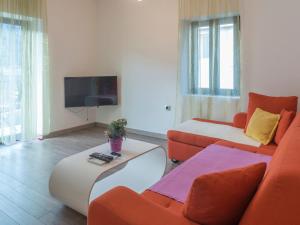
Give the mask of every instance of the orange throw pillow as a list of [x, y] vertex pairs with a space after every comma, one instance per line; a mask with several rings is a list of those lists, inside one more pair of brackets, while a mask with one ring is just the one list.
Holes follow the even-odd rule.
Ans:
[[260, 163], [243, 168], [231, 170], [219, 173], [215, 173], [201, 176], [194, 181], [187, 200], [184, 207], [184, 215], [191, 220], [199, 224], [212, 225], [237, 225], [255, 193], [264, 176], [266, 168], [266, 163]]
[[284, 135], [288, 129], [289, 127], [296, 115], [295, 111], [288, 111], [284, 109], [281, 112], [281, 118], [279, 122], [275, 137], [274, 141], [278, 146], [280, 142]]
[[280, 114], [283, 109], [296, 112], [297, 111], [298, 97], [294, 96], [284, 97], [274, 97], [262, 95], [254, 93], [249, 93], [249, 100], [247, 116], [247, 121], [245, 129], [246, 132], [248, 124], [253, 114], [257, 108], [260, 108], [265, 111], [275, 114]]

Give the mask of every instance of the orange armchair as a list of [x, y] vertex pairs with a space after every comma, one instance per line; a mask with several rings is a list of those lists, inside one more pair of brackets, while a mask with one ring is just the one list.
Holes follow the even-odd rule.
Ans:
[[92, 202], [89, 208], [88, 217], [88, 225], [164, 225], [168, 224], [177, 225], [196, 225], [192, 222], [187, 219], [182, 215], [177, 215], [158, 205], [146, 199], [140, 195], [134, 192], [127, 188], [123, 187], [117, 187], [106, 193]]

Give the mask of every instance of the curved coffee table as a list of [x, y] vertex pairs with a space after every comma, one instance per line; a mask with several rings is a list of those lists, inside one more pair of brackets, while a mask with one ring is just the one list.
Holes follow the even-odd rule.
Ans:
[[141, 141], [126, 139], [123, 144], [122, 152], [122, 156], [108, 164], [100, 165], [95, 164], [88, 161], [90, 153], [98, 152], [110, 154], [110, 147], [108, 143], [90, 149], [66, 158], [60, 161], [55, 167], [50, 178], [49, 184], [49, 188], [51, 195], [61, 201], [66, 205], [82, 214], [87, 215], [89, 203], [107, 191], [117, 186], [125, 186], [139, 193], [143, 192], [157, 182], [164, 175], [167, 159], [165, 150], [160, 146]]

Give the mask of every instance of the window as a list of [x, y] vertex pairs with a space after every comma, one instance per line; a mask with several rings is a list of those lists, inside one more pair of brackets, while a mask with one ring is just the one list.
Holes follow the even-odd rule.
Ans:
[[240, 58], [239, 47], [240, 43], [239, 36], [239, 17], [231, 17], [233, 18], [217, 19], [201, 22], [193, 22], [191, 26], [191, 35], [190, 56], [191, 80], [192, 87], [189, 94], [213, 95], [224, 96], [240, 96]]

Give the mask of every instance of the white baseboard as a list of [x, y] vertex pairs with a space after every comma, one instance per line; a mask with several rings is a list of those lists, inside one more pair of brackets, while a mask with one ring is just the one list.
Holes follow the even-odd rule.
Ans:
[[89, 128], [95, 127], [97, 126], [96, 123], [90, 123], [88, 124], [87, 124], [75, 127], [65, 129], [51, 132], [50, 134], [43, 136], [43, 139], [46, 139], [56, 137], [67, 134]]
[[[57, 137], [74, 132], [85, 129], [96, 127], [106, 128], [108, 124], [95, 122], [96, 123], [91, 123], [84, 125], [70, 128], [52, 132], [49, 134], [43, 137], [43, 139], [45, 139]], [[167, 135], [162, 134], [158, 133], [150, 132], [142, 130], [141, 130], [129, 128], [126, 129], [128, 133], [140, 135], [150, 137], [161, 139], [163, 140], [167, 140]]]
[[[166, 140], [167, 140], [167, 135], [158, 133], [151, 132], [137, 129], [130, 128], [126, 128], [126, 129], [128, 133], [140, 135], [150, 137]], [[108, 124], [102, 123], [97, 122], [96, 125], [97, 126], [102, 128], [106, 128]]]

